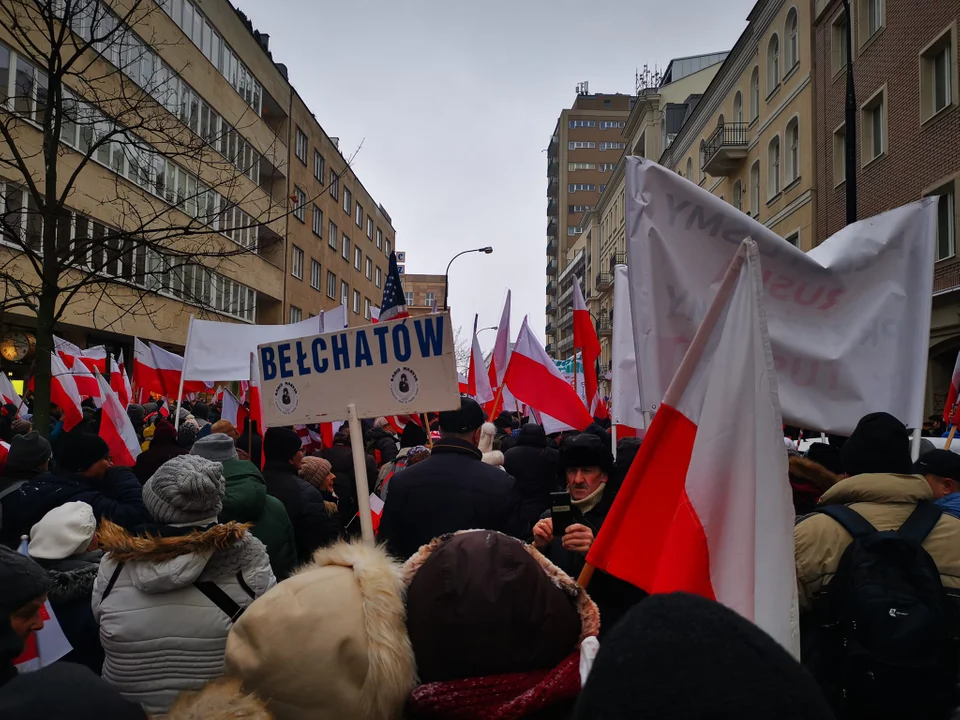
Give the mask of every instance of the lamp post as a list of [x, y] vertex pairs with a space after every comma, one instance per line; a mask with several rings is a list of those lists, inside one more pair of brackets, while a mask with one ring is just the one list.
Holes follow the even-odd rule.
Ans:
[[843, 0], [846, 19], [845, 35], [846, 39], [846, 90], [845, 113], [845, 171], [846, 195], [846, 224], [851, 224], [857, 221], [857, 204], [856, 133], [856, 115], [857, 111], [853, 67], [852, 40], [852, 17], [849, 0]]
[[445, 272], [444, 299], [443, 306], [445, 310], [448, 309], [448, 296], [449, 274], [450, 267], [457, 258], [465, 254], [477, 252], [487, 254], [492, 254], [494, 249], [490, 246], [481, 248], [477, 248], [463, 251], [455, 255], [449, 262]]
[[485, 327], [477, 331], [477, 335], [479, 336], [479, 334], [485, 331], [492, 330], [499, 330], [498, 326], [488, 326], [490, 327]]

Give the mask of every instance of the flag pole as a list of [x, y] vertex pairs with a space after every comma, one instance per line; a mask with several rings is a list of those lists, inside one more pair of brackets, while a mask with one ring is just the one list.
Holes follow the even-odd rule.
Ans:
[[183, 394], [184, 384], [187, 365], [186, 361], [188, 352], [190, 347], [190, 341], [194, 317], [192, 313], [189, 319], [187, 335], [180, 381], [177, 399], [175, 423], [175, 429], [179, 431], [180, 412]]
[[[746, 259], [748, 243], [754, 243], [748, 236], [740, 245], [738, 251], [729, 265], [716, 294], [692, 340], [677, 370], [664, 395], [662, 404], [675, 406], [689, 382], [704, 353], [711, 334], [720, 318], [730, 296], [735, 289], [740, 271]], [[577, 580], [580, 587], [587, 588], [595, 569], [590, 563], [586, 563]]]
[[[250, 351], [250, 374], [248, 384], [247, 396], [248, 412], [247, 418], [248, 424], [247, 430], [248, 436], [248, 459], [252, 459], [252, 451], [254, 427], [254, 423], [252, 403], [252, 389], [254, 378], [255, 356], [254, 351]], [[261, 464], [263, 459], [263, 451], [261, 447]]]
[[[957, 426], [953, 425], [950, 430], [944, 446], [944, 450], [949, 450], [951, 446], [957, 430]], [[916, 433], [917, 437], [919, 437], [919, 433]], [[913, 459], [916, 461], [917, 457]]]
[[493, 414], [499, 406], [501, 402], [505, 383], [501, 383], [496, 397], [494, 403], [491, 407], [491, 410], [489, 418], [489, 422], [493, 422], [495, 418]]
[[375, 545], [370, 504], [369, 490], [364, 453], [363, 439], [359, 417], [357, 413], [355, 404], [351, 403], [348, 407], [348, 419], [358, 503], [358, 509], [361, 526], [361, 533], [364, 543], [371, 546]]
[[428, 446], [432, 451], [433, 445], [433, 441], [431, 433], [430, 425], [427, 413], [423, 412], [425, 413], [421, 413], [424, 424], [424, 428], [426, 432], [428, 440]]

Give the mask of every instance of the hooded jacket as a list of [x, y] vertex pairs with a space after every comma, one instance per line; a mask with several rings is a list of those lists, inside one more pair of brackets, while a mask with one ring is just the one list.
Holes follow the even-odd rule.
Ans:
[[298, 563], [296, 540], [293, 527], [282, 502], [269, 494], [260, 472], [252, 462], [241, 460], [222, 461], [225, 490], [222, 510], [218, 518], [221, 523], [231, 522], [252, 523], [251, 534], [265, 545], [274, 574], [279, 582], [289, 576]]
[[803, 457], [792, 455], [789, 459], [789, 466], [788, 475], [791, 486], [795, 511], [798, 516], [810, 513], [816, 509], [818, 501], [823, 493], [839, 481], [839, 477], [817, 462]]
[[190, 452], [177, 443], [177, 433], [172, 424], [164, 421], [155, 426], [152, 438], [147, 449], [138, 456], [134, 468], [134, 473], [141, 484], [145, 484], [161, 465], [170, 459]]
[[55, 615], [66, 637], [73, 649], [61, 661], [83, 664], [99, 676], [105, 656], [99, 640], [99, 630], [91, 609], [91, 598], [102, 554], [100, 550], [80, 554], [59, 560], [36, 560], [46, 572], [51, 582], [48, 598]]
[[287, 462], [279, 461], [269, 461], [264, 465], [263, 474], [266, 491], [283, 504], [293, 529], [299, 561], [304, 562], [308, 560], [316, 549], [330, 544], [339, 538], [340, 532], [338, 522], [328, 514], [322, 494], [314, 487], [299, 477], [294, 467]]
[[504, 459], [504, 469], [515, 479], [517, 491], [520, 497], [520, 510], [526, 539], [532, 538], [532, 527], [550, 507], [550, 493], [560, 489], [558, 475], [559, 451], [549, 447], [545, 432], [541, 426], [530, 423], [521, 428], [515, 445], [505, 452]]
[[158, 526], [155, 532], [135, 535], [108, 521], [100, 525], [99, 536], [105, 552], [93, 591], [92, 605], [106, 657], [102, 676], [126, 698], [139, 703], [151, 714], [164, 714], [182, 691], [200, 689], [205, 682], [223, 674], [226, 639], [232, 625], [231, 618], [196, 586], [197, 582], [212, 582], [243, 608], [276, 584], [264, 546], [247, 532], [247, 526], [236, 523], [216, 524], [203, 528]]
[[[351, 446], [347, 444], [336, 444], [332, 447], [323, 449], [318, 455], [331, 463], [331, 468], [336, 477], [334, 481], [334, 491], [339, 500], [339, 514], [342, 524], [355, 535], [359, 530], [359, 522], [350, 523], [359, 510]], [[374, 479], [378, 477], [377, 463], [371, 455], [364, 453], [368, 487], [375, 485]], [[392, 459], [396, 460], [396, 453]]]
[[396, 459], [398, 452], [397, 438], [382, 428], [374, 427], [366, 432], [364, 435], [365, 444], [372, 445], [372, 450], [379, 451], [379, 458], [375, 458], [381, 467], [388, 462], [392, 462]]

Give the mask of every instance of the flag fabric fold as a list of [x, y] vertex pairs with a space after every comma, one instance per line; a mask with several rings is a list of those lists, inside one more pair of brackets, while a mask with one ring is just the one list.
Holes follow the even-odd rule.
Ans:
[[492, 421], [505, 409], [516, 407], [516, 400], [510, 392], [503, 384], [503, 380], [510, 356], [510, 328], [511, 306], [511, 292], [508, 288], [500, 320], [497, 329], [497, 335], [488, 370], [489, 381], [495, 395], [499, 397], [499, 401], [488, 405], [485, 409], [486, 414]]
[[63, 429], [68, 432], [83, 420], [80, 392], [77, 387], [73, 373], [67, 368], [63, 359], [56, 353], [50, 353], [51, 377], [50, 394], [52, 403], [59, 407], [63, 415]]
[[799, 655], [793, 533], [794, 515], [789, 486], [775, 371], [762, 300], [762, 277], [757, 246], [749, 239], [742, 243], [650, 426], [640, 450], [586, 559], [589, 564], [652, 593], [688, 591], [719, 601], [758, 625], [794, 654]]
[[587, 307], [581, 290], [579, 278], [573, 276], [573, 347], [581, 349], [586, 395], [586, 404], [593, 416], [600, 399], [598, 381], [596, 370], [596, 363], [601, 354], [601, 349], [595, 326]]
[[238, 418], [240, 406], [240, 401], [230, 392], [224, 389], [223, 394], [221, 415], [221, 419], [230, 421], [236, 427], [243, 428], [238, 423]]
[[115, 358], [111, 356], [110, 359], [111, 366], [110, 381], [110, 388], [115, 392], [123, 407], [126, 408], [132, 401], [132, 391], [130, 387], [128, 379]]
[[14, 387], [8, 375], [5, 373], [0, 372], [0, 398], [2, 398], [4, 404], [11, 404], [17, 406], [17, 413], [20, 418], [26, 420], [26, 409], [19, 394]]
[[958, 407], [958, 396], [960, 396], [960, 354], [959, 352], [953, 371], [949, 390], [943, 413], [943, 421], [948, 424], [955, 425], [960, 417], [960, 407]]
[[134, 428], [124, 406], [99, 371], [95, 370], [95, 378], [99, 385], [99, 390], [102, 403], [102, 413], [99, 431], [99, 435], [108, 445], [113, 461], [116, 465], [127, 467], [133, 467], [140, 452], [140, 445]]
[[480, 405], [494, 401], [494, 396], [484, 364], [483, 357], [477, 334], [478, 316], [475, 315], [474, 327], [472, 341], [470, 362], [468, 372], [468, 394], [472, 395]]
[[82, 358], [78, 358], [81, 362], [75, 362], [71, 369], [77, 389], [81, 397], [100, 398], [100, 388], [96, 378], [93, 374], [90, 369], [82, 360]]

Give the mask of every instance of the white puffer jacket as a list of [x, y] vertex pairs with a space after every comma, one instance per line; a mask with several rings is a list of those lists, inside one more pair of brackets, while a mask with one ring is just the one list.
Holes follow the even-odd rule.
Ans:
[[133, 535], [106, 520], [99, 528], [99, 536], [105, 551], [92, 595], [93, 613], [100, 626], [100, 640], [106, 654], [102, 676], [126, 698], [141, 704], [150, 715], [164, 714], [183, 691], [199, 689], [208, 681], [223, 674], [226, 639], [233, 623], [226, 613], [195, 586], [194, 582], [212, 582], [243, 608], [276, 584], [264, 545], [250, 535], [245, 526], [234, 522], [189, 531], [185, 528], [163, 537]]

